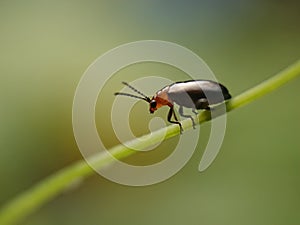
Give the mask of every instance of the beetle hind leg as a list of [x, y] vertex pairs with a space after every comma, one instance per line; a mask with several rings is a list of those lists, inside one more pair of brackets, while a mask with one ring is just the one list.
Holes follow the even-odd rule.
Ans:
[[184, 114], [183, 109], [183, 108], [181, 105], [179, 108], [179, 114], [183, 117], [190, 118], [192, 122], [193, 126], [194, 130], [195, 128], [195, 122], [192, 116], [190, 115], [188, 115]]
[[195, 110], [197, 109], [192, 109], [192, 112], [196, 115], [198, 115], [198, 111]]

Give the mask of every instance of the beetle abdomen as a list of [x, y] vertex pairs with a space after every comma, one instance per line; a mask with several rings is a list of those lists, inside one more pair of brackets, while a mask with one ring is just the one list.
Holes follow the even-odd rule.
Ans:
[[206, 80], [191, 80], [189, 81], [181, 82], [177, 82], [171, 85], [168, 90], [168, 95], [170, 99], [179, 105], [189, 108], [197, 108], [195, 105], [199, 99], [207, 99], [210, 105], [220, 103], [232, 97], [226, 87], [221, 84], [214, 81]]

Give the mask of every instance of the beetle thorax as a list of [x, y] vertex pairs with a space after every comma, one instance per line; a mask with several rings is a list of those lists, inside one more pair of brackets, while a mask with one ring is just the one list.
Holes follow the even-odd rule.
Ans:
[[154, 113], [157, 109], [165, 105], [167, 105], [171, 107], [173, 106], [173, 102], [169, 99], [168, 95], [168, 91], [169, 87], [167, 87], [157, 92], [152, 98], [149, 103], [150, 105], [150, 113]]
[[154, 99], [156, 100], [157, 104], [157, 108], [158, 108], [165, 105], [172, 105], [172, 101], [169, 98], [167, 93], [168, 89], [165, 88], [157, 92], [153, 98]]

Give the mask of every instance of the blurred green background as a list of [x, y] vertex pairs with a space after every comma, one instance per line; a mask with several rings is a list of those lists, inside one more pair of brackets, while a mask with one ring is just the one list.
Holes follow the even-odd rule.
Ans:
[[[205, 60], [220, 81], [226, 85], [234, 96], [270, 77], [298, 59], [300, 55], [299, 1], [120, 1], [1, 1], [0, 2], [0, 145], [1, 151], [0, 162], [1, 188], [0, 205], [56, 171], [82, 158], [73, 136], [71, 119], [73, 98], [76, 87], [86, 68], [100, 55], [121, 44], [144, 39], [158, 39], [177, 43], [192, 50]], [[207, 225], [224, 224], [232, 225], [273, 224], [300, 224], [300, 184], [299, 99], [300, 79], [296, 79], [272, 93], [228, 115], [227, 133], [220, 153], [210, 168], [203, 173], [199, 173], [197, 169], [205, 146], [205, 139], [209, 134], [209, 124], [204, 125], [198, 149], [186, 166], [177, 174], [165, 182], [145, 187], [128, 187], [113, 183], [97, 175], [92, 176], [75, 189], [64, 193], [21, 222], [25, 225], [112, 224], [203, 224]], [[119, 142], [111, 134], [110, 124], [106, 119], [113, 96], [108, 91], [101, 94], [104, 103], [97, 104], [97, 125], [99, 129], [107, 129], [107, 135], [103, 134], [107, 147], [114, 146]], [[133, 67], [114, 79], [116, 90], [121, 88], [120, 82], [130, 74], [151, 71], [163, 75], [172, 69], [146, 63], [143, 68]], [[133, 113], [140, 113], [140, 121], [130, 121], [133, 126], [146, 126], [151, 117], [145, 104], [138, 103]], [[177, 143], [176, 137], [163, 147], [156, 156], [150, 155], [149, 160], [158, 160]], [[147, 155], [127, 159], [139, 165], [139, 160], [147, 160]], [[166, 108], [157, 113], [165, 119]], [[177, 73], [178, 79], [185, 76]], [[136, 130], [141, 133], [148, 130]]]

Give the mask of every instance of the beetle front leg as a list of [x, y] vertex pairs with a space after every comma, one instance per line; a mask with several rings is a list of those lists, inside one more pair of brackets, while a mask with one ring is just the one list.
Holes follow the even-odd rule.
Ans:
[[[168, 121], [168, 122], [176, 124], [178, 124], [180, 128], [180, 132], [182, 135], [183, 130], [182, 126], [180, 122], [178, 122], [178, 120], [175, 114], [173, 106], [171, 107], [170, 108], [167, 119]], [[171, 120], [173, 114], [176, 121], [173, 121]]]

